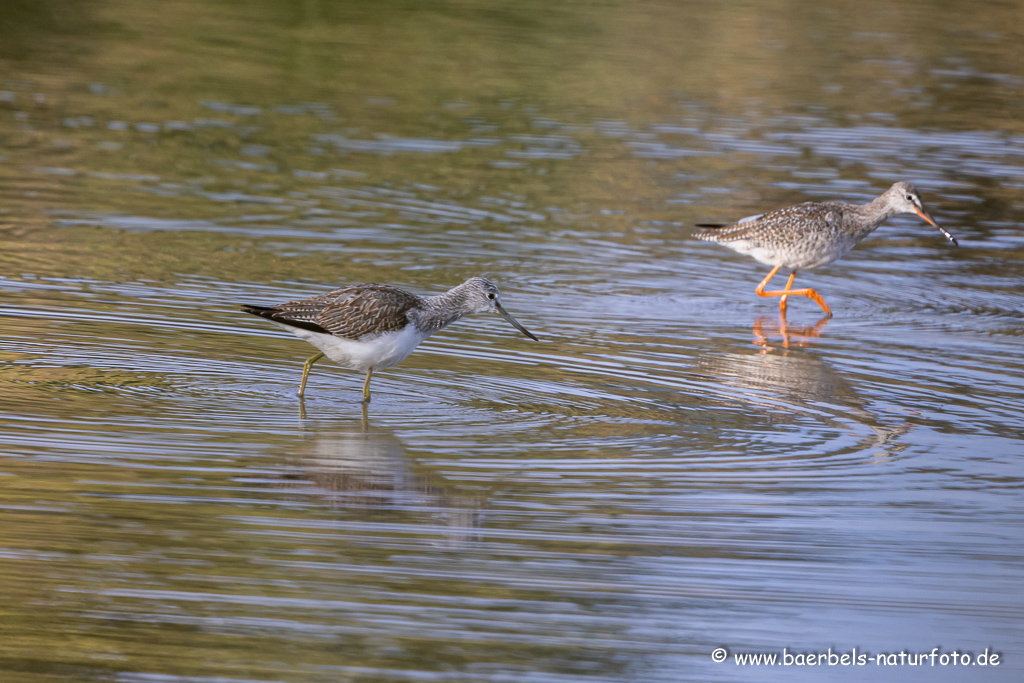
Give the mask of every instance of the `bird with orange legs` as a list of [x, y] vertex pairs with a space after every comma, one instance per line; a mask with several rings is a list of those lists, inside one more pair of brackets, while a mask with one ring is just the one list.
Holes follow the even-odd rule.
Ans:
[[[785, 317], [788, 297], [805, 296], [816, 302], [828, 318], [832, 318], [832, 311], [821, 296], [813, 288], [791, 289], [798, 271], [827, 265], [839, 259], [891, 217], [900, 214], [915, 214], [944, 234], [953, 245], [958, 245], [957, 240], [933, 220], [924, 210], [920, 196], [909, 182], [898, 182], [869, 204], [858, 205], [834, 201], [803, 203], [745, 219], [733, 224], [697, 224], [702, 230], [695, 233], [697, 239], [716, 242], [774, 267], [755, 289], [757, 295], [763, 297], [780, 297], [780, 312]], [[783, 267], [791, 271], [785, 289], [764, 291], [769, 282]]]

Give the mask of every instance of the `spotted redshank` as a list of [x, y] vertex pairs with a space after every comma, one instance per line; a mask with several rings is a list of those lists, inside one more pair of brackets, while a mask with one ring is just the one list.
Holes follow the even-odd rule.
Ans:
[[495, 312], [533, 341], [538, 339], [502, 307], [500, 289], [485, 278], [474, 277], [440, 295], [422, 297], [395, 287], [379, 284], [359, 284], [341, 288], [321, 295], [271, 306], [242, 305], [242, 311], [266, 318], [317, 347], [320, 351], [305, 362], [298, 396], [303, 397], [308, 374], [313, 364], [325, 355], [339, 364], [365, 373], [363, 392], [364, 401], [370, 401], [369, 383], [374, 371], [392, 367], [404, 359], [430, 335], [471, 314]]
[[[734, 224], [697, 224], [705, 230], [694, 233], [698, 239], [720, 243], [773, 268], [755, 289], [756, 295], [764, 297], [780, 296], [780, 311], [785, 315], [788, 296], [805, 296], [815, 301], [829, 318], [832, 312], [821, 296], [812, 288], [791, 289], [797, 270], [816, 268], [836, 261], [887, 220], [898, 214], [915, 214], [943, 233], [950, 242], [958, 246], [956, 239], [939, 225], [925, 212], [919, 194], [909, 182], [898, 182], [869, 204], [857, 205], [839, 202], [808, 202], [744, 219]], [[792, 270], [784, 290], [764, 291], [765, 287], [781, 268]]]

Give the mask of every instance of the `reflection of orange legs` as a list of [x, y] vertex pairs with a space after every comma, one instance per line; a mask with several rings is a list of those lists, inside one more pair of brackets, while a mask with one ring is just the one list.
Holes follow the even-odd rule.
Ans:
[[787, 322], [785, 316], [782, 316], [777, 324], [769, 323], [766, 318], [759, 317], [754, 323], [753, 329], [754, 343], [762, 348], [760, 353], [765, 354], [775, 349], [770, 344], [768, 334], [778, 332], [782, 338], [782, 348], [788, 350], [793, 342], [799, 347], [807, 346], [810, 339], [820, 337], [823, 329], [829, 320], [830, 316], [823, 317], [814, 325], [810, 327], [790, 327]]
[[808, 339], [820, 337], [821, 333], [831, 316], [830, 314], [819, 320], [814, 326], [808, 327], [807, 326], [791, 328], [784, 317], [780, 318], [779, 331], [783, 338], [783, 347], [788, 349], [791, 342], [791, 338], [795, 336], [799, 340], [795, 343], [799, 346], [806, 346]]
[[796, 274], [795, 269], [791, 274], [784, 290], [763, 291], [772, 278], [776, 275], [781, 266], [775, 266], [765, 278], [760, 283], [755, 290], [758, 296], [765, 297], [780, 296], [780, 312], [785, 317], [788, 297], [794, 295], [805, 296], [816, 302], [828, 317], [832, 317], [832, 312], [821, 296], [814, 290], [810, 288], [792, 290], [791, 287]]

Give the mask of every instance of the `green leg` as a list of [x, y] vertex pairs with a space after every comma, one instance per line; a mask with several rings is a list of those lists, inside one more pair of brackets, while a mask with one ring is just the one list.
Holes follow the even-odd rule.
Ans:
[[373, 372], [372, 368], [367, 371], [366, 378], [364, 383], [363, 390], [364, 402], [369, 402], [371, 398], [369, 388], [370, 380]]
[[311, 357], [305, 362], [302, 376], [299, 390], [297, 395], [300, 397], [304, 397], [304, 391], [308, 375], [313, 364], [318, 360], [325, 356], [322, 352]]

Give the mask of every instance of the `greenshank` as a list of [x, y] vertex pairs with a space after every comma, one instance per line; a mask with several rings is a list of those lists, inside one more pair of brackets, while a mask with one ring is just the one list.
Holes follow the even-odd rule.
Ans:
[[495, 312], [529, 338], [539, 340], [502, 307], [499, 288], [484, 277], [474, 277], [442, 294], [431, 296], [420, 296], [391, 286], [379, 284], [358, 284], [340, 288], [321, 295], [271, 306], [242, 305], [241, 310], [270, 320], [316, 347], [320, 351], [305, 362], [298, 394], [302, 398], [310, 369], [315, 362], [325, 356], [342, 365], [365, 373], [363, 392], [364, 401], [370, 401], [369, 383], [373, 372], [397, 365], [429, 336], [468, 315]]

